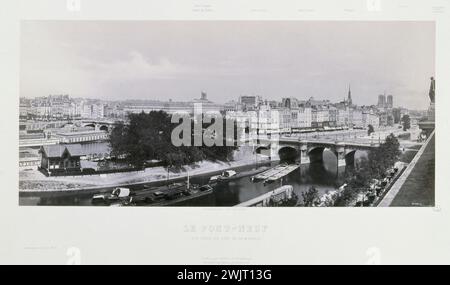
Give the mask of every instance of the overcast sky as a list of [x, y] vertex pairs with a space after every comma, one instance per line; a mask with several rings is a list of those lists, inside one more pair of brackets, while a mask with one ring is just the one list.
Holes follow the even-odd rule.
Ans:
[[435, 75], [435, 30], [433, 22], [382, 22], [236, 21], [23, 21], [21, 27], [21, 96], [32, 97], [53, 94], [68, 94], [72, 96], [106, 99], [133, 99], [188, 100], [199, 97], [202, 90], [206, 91], [210, 100], [222, 103], [242, 95], [259, 95], [267, 99], [280, 99], [284, 97], [327, 99], [335, 102], [345, 97], [350, 83], [354, 103], [361, 105], [376, 104], [378, 93], [394, 94], [394, 105], [411, 108], [426, 109], [429, 103], [428, 92], [430, 77]]

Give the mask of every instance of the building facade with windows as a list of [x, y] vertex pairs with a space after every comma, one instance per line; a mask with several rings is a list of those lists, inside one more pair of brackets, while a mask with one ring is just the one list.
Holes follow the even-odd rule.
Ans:
[[95, 141], [107, 140], [109, 136], [108, 132], [99, 130], [100, 131], [91, 130], [93, 131], [74, 131], [60, 132], [53, 134], [53, 137], [59, 139], [60, 144], [61, 143], [77, 143]]
[[303, 107], [299, 107], [298, 112], [298, 124], [299, 128], [311, 128], [312, 124], [312, 112], [311, 107], [307, 106]]
[[375, 129], [379, 128], [380, 119], [378, 115], [370, 111], [365, 111], [362, 113], [363, 123], [363, 127], [366, 128], [370, 125], [372, 125]]

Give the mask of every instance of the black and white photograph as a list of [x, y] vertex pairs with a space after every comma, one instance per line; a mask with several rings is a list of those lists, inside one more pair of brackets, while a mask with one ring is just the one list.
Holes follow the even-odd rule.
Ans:
[[20, 24], [19, 188], [19, 206], [180, 207], [435, 207], [435, 107], [436, 101], [435, 46], [435, 21], [190, 21], [140, 20], [132, 21], [22, 20]]
[[[167, 0], [2, 0], [0, 6], [0, 114], [1, 145], [0, 182], [0, 265], [63, 265], [61, 278], [39, 266], [13, 273], [13, 280], [36, 282], [42, 278], [78, 282], [113, 279], [121, 284], [143, 278], [145, 282], [209, 284], [214, 283], [303, 282], [309, 276], [315, 281], [362, 281], [377, 278], [400, 283], [431, 281], [439, 270], [404, 272], [389, 265], [450, 265], [450, 195], [447, 165], [450, 160], [450, 0]], [[84, 265], [118, 265], [111, 271], [106, 267], [91, 269]], [[91, 276], [85, 278], [81, 271], [87, 267]]]

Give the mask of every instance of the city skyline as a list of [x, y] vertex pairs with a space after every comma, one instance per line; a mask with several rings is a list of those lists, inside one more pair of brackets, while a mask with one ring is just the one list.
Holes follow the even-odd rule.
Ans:
[[[224, 103], [217, 103], [215, 106], [224, 110], [233, 107], [237, 111], [246, 105], [241, 102], [245, 98], [253, 98], [261, 101], [254, 104], [264, 106], [269, 105], [273, 108], [278, 109], [287, 108], [284, 105], [285, 100], [295, 99], [300, 107], [334, 107], [338, 106], [340, 107], [351, 106], [355, 108], [382, 108], [379, 110], [386, 109], [407, 109], [402, 106], [395, 105], [395, 96], [382, 94], [378, 95], [378, 103], [370, 105], [358, 105], [351, 103], [348, 106], [349, 100], [348, 96], [342, 100], [334, 102], [326, 99], [322, 100], [318, 100], [313, 97], [303, 99], [294, 97], [285, 97], [278, 100], [269, 100], [261, 96], [251, 95], [240, 96]], [[179, 103], [184, 104], [203, 103], [215, 104], [216, 102], [210, 101], [206, 92], [202, 91], [200, 99], [199, 97], [183, 101], [173, 101], [170, 99], [105, 99], [92, 98], [73, 97], [69, 94], [50, 94], [45, 96], [27, 97], [20, 97], [21, 107], [27, 107], [29, 108], [36, 104], [36, 100], [39, 100], [40, 104], [51, 106], [52, 104], [51, 100], [59, 100], [65, 96], [72, 103], [80, 103], [95, 102], [105, 104], [115, 104], [154, 103]], [[380, 104], [380, 97], [392, 100]], [[408, 109], [414, 111], [425, 111], [425, 109]], [[276, 102], [276, 106], [272, 105]]]
[[428, 105], [427, 97], [429, 77], [434, 75], [434, 23], [430, 22], [261, 22], [135, 21], [131, 22], [93, 21], [78, 22], [24, 21], [22, 25], [21, 80], [21, 95], [28, 98], [46, 96], [50, 94], [68, 94], [72, 97], [79, 97], [106, 100], [136, 99], [140, 100], [187, 101], [197, 98], [201, 90], [206, 90], [211, 101], [224, 103], [241, 95], [257, 95], [270, 100], [280, 100], [285, 97], [327, 99], [333, 102], [338, 102], [344, 99], [351, 83], [353, 102], [358, 105], [376, 105], [378, 95], [385, 93], [395, 97], [394, 105], [415, 109], [425, 109]]

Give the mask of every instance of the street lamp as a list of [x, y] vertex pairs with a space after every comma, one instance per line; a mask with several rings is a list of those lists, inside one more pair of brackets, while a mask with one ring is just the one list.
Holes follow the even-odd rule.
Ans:
[[173, 165], [169, 164], [167, 166], [167, 179], [166, 186], [170, 185], [169, 184], [170, 176], [169, 178], [170, 174], [170, 170], [169, 172], [171, 166]]
[[187, 168], [187, 187], [188, 191], [190, 187], [190, 179], [189, 172], [189, 168]]
[[337, 163], [336, 170], [336, 181], [338, 181], [339, 177], [339, 156], [340, 155], [336, 154], [336, 165]]
[[257, 148], [255, 151], [255, 169], [258, 169], [258, 162], [257, 157], [258, 153], [257, 152]]
[[257, 167], [257, 145], [256, 147], [253, 143], [252, 148], [252, 150], [255, 154], [255, 170]]

